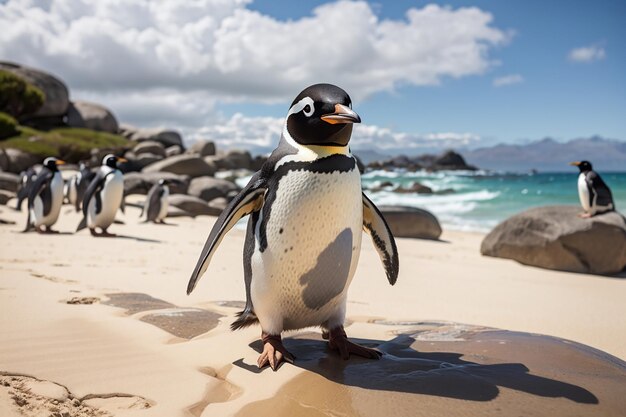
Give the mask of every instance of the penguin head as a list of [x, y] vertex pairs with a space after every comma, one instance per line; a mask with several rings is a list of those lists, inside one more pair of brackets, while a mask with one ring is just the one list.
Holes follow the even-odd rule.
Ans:
[[576, 166], [579, 168], [580, 172], [585, 172], [590, 171], [592, 170], [592, 166], [590, 162], [585, 160], [581, 161], [579, 161], [571, 162], [570, 165]]
[[116, 156], [112, 154], [108, 154], [103, 158], [102, 163], [103, 166], [107, 166], [116, 169], [117, 167], [117, 163], [120, 162], [126, 162], [127, 160], [123, 158], [119, 157]]
[[58, 171], [58, 166], [61, 165], [65, 164], [65, 161], [58, 159], [54, 157], [49, 157], [44, 160], [43, 165], [44, 166], [54, 172]]
[[315, 84], [304, 89], [294, 100], [287, 115], [286, 128], [290, 136], [301, 145], [338, 146], [342, 147], [347, 146], [351, 136], [353, 123], [360, 123], [361, 119], [351, 108], [352, 104], [349, 96], [342, 88], [329, 84]]

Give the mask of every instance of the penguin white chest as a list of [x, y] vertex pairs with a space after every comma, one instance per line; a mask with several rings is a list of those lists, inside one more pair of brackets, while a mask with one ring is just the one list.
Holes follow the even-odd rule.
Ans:
[[164, 186], [162, 195], [160, 199], [160, 207], [159, 212], [156, 219], [158, 221], [160, 221], [166, 218], [168, 210], [168, 204], [169, 188], [168, 186]]
[[116, 213], [120, 206], [123, 196], [124, 189], [123, 182], [123, 176], [120, 171], [116, 170], [106, 177], [104, 184], [100, 192], [101, 205], [100, 212], [96, 213], [96, 195], [91, 200], [88, 209], [88, 225], [90, 228], [97, 227], [106, 228], [112, 224], [115, 218]]
[[591, 211], [590, 200], [590, 196], [589, 191], [586, 180], [586, 176], [584, 173], [580, 173], [578, 180], [578, 190], [580, 202], [582, 206], [585, 211]]
[[290, 171], [278, 180], [275, 193], [266, 195], [266, 204], [259, 217], [255, 233], [255, 249], [252, 259], [251, 297], [258, 318], [265, 331], [275, 331], [301, 328], [321, 324], [329, 320], [343, 321], [346, 293], [357, 266], [361, 245], [363, 212], [360, 175], [356, 167], [348, 172], [335, 171], [326, 173], [298, 170]]
[[49, 185], [51, 196], [51, 205], [48, 213], [44, 215], [44, 207], [43, 202], [40, 196], [36, 197], [33, 202], [33, 209], [31, 213], [33, 217], [33, 224], [37, 227], [44, 225], [49, 226], [55, 224], [58, 219], [63, 201], [64, 189], [64, 185], [62, 177], [59, 172], [55, 172]]

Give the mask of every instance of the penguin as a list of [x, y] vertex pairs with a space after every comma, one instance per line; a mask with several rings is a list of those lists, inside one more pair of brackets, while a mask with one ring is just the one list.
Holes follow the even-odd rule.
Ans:
[[145, 222], [149, 222], [149, 221], [160, 224], [168, 224], [163, 221], [167, 215], [168, 209], [168, 199], [170, 192], [168, 185], [169, 181], [165, 179], [160, 179], [157, 183], [152, 186], [148, 193], [140, 215], [141, 218], [146, 213], [146, 218]]
[[96, 175], [87, 167], [85, 163], [81, 162], [79, 166], [79, 171], [69, 180], [67, 193], [66, 193], [69, 203], [75, 206], [76, 213], [80, 211], [85, 192], [91, 181]]
[[28, 199], [29, 192], [31, 187], [33, 183], [37, 177], [37, 171], [32, 167], [30, 167], [24, 171], [20, 172], [20, 182], [18, 183], [17, 198], [16, 210], [21, 211], [23, 201]]
[[[83, 218], [77, 229], [77, 232], [88, 227], [93, 236], [108, 237], [116, 236], [107, 232], [108, 227], [114, 222], [117, 210], [121, 208], [124, 191], [124, 182], [123, 175], [117, 167], [117, 162], [125, 162], [125, 159], [109, 154], [103, 158], [102, 163], [97, 173], [90, 183], [85, 192], [82, 203]], [[101, 233], [97, 233], [96, 226], [103, 230]]]
[[578, 179], [578, 188], [579, 198], [584, 211], [578, 215], [586, 219], [595, 215], [615, 210], [615, 206], [611, 191], [599, 174], [594, 171], [590, 162], [584, 160], [569, 163], [570, 165], [579, 167], [580, 173]]
[[259, 171], [254, 174], [247, 185], [228, 205], [215, 222], [189, 280], [187, 294], [192, 292], [201, 276], [206, 272], [211, 259], [224, 236], [242, 217], [249, 215], [244, 247], [244, 278], [246, 290], [246, 305], [230, 328], [234, 330], [260, 323], [263, 351], [256, 362], [260, 369], [268, 365], [275, 371], [285, 361], [293, 363], [294, 357], [282, 344], [281, 332], [319, 325], [331, 349], [338, 351], [342, 358], [348, 359], [351, 354], [378, 360], [380, 352], [349, 341], [344, 330], [348, 289], [357, 267], [363, 230], [370, 235], [383, 264], [389, 284], [396, 284], [399, 268], [399, 259], [394, 238], [379, 210], [362, 191], [360, 174], [355, 157], [350, 152], [349, 145], [353, 124], [362, 121], [353, 109], [350, 97], [342, 88], [329, 84], [317, 84], [306, 88], [295, 98], [288, 111], [278, 146]]
[[40, 233], [56, 233], [51, 228], [56, 222], [59, 216], [63, 200], [63, 180], [60, 172], [58, 166], [66, 163], [61, 160], [53, 157], [49, 157], [44, 160], [43, 166], [36, 178], [29, 187], [28, 200], [28, 213], [27, 222], [24, 232], [34, 228]]

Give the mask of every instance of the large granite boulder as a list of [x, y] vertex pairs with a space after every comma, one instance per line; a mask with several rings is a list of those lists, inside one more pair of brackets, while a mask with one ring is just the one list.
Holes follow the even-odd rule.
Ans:
[[193, 178], [195, 177], [208, 176], [214, 175], [215, 171], [215, 167], [210, 165], [201, 158], [195, 155], [187, 154], [181, 154], [161, 160], [148, 166], [144, 170], [144, 172], [169, 172], [182, 175], [187, 175]]
[[3, 159], [6, 158], [5, 165], [6, 163], [6, 167], [2, 166], [3, 170], [9, 172], [17, 174], [38, 163], [42, 162], [43, 158], [23, 151], [18, 149], [9, 148], [2, 151], [3, 155]]
[[221, 179], [206, 176], [192, 179], [189, 186], [188, 194], [199, 198], [208, 202], [219, 197], [223, 197], [229, 199], [236, 193], [240, 191], [240, 188], [233, 182]]
[[20, 182], [20, 178], [18, 174], [7, 172], [0, 172], [0, 190], [10, 191], [14, 193], [17, 192], [18, 186]]
[[248, 151], [240, 150], [231, 150], [226, 153], [222, 153], [217, 155], [205, 157], [205, 161], [215, 164], [218, 170], [224, 170], [245, 169], [252, 170], [253, 166], [253, 159], [251, 155]]
[[165, 147], [160, 142], [154, 141], [144, 141], [139, 143], [133, 148], [133, 152], [137, 155], [140, 155], [144, 153], [147, 153], [161, 156], [163, 159], [166, 155]]
[[203, 157], [206, 156], [211, 156], [216, 154], [216, 147], [214, 142], [205, 140], [199, 140], [194, 142], [188, 150], [188, 152], [197, 154]]
[[40, 70], [8, 62], [0, 62], [0, 69], [9, 71], [19, 76], [29, 83], [41, 89], [45, 96], [44, 102], [41, 108], [30, 117], [35, 118], [55, 118], [60, 122], [67, 112], [69, 105], [69, 94], [68, 89], [64, 83], [56, 77], [50, 74]]
[[117, 133], [119, 129], [117, 120], [111, 111], [102, 105], [83, 101], [75, 101], [70, 103], [67, 113], [67, 125], [71, 127], [87, 128], [98, 131], [113, 133]]
[[176, 207], [195, 216], [202, 215], [214, 215], [215, 210], [210, 208], [206, 201], [194, 196], [178, 194], [174, 194], [169, 196], [168, 201], [169, 205]]
[[427, 239], [438, 239], [442, 233], [442, 229], [438, 220], [433, 214], [425, 210], [413, 207], [397, 206], [387, 206], [383, 205], [378, 207], [383, 215], [392, 232], [395, 237], [403, 237]]
[[123, 125], [120, 131], [122, 135], [135, 142], [154, 141], [161, 143], [165, 148], [175, 145], [177, 145], [184, 148], [181, 135], [175, 131], [162, 128], [138, 128], [128, 125]]
[[484, 238], [481, 247], [482, 255], [513, 259], [523, 264], [564, 271], [600, 274], [617, 274], [626, 267], [626, 219], [617, 212], [611, 212], [584, 219], [577, 216], [581, 209], [576, 206], [549, 206], [531, 209], [516, 215], [499, 224]]
[[151, 187], [161, 179], [166, 179], [175, 180], [178, 181], [169, 185], [170, 191], [173, 194], [186, 194], [189, 186], [189, 177], [166, 172], [147, 173], [145, 172], [132, 172], [124, 174], [124, 195], [141, 194], [143, 195], [147, 194]]

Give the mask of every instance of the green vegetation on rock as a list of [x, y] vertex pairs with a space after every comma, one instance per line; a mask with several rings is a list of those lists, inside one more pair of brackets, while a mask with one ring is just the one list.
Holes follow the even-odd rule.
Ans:
[[80, 160], [89, 158], [91, 150], [95, 148], [106, 149], [117, 151], [130, 147], [128, 140], [119, 135], [79, 128], [58, 128], [47, 131], [42, 131], [24, 126], [18, 126], [18, 135], [0, 142], [0, 148], [10, 148], [19, 149], [26, 152], [43, 157], [52, 156], [58, 157], [69, 162], [76, 162]]
[[12, 117], [8, 114], [0, 112], [0, 140], [16, 135], [18, 133], [17, 128], [17, 121]]
[[0, 70], [0, 112], [4, 112], [9, 114], [18, 119], [23, 116], [35, 113], [43, 104], [45, 100], [45, 95], [40, 89], [27, 82], [20, 77], [6, 70]]

